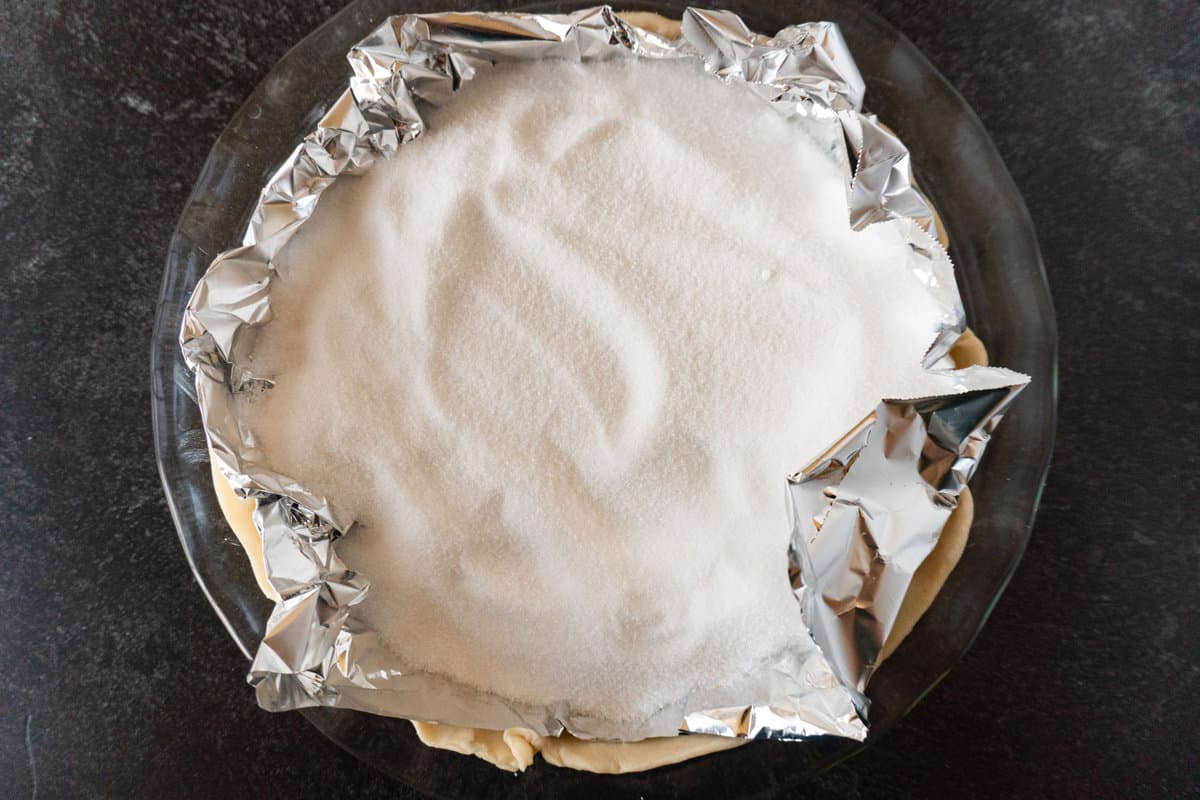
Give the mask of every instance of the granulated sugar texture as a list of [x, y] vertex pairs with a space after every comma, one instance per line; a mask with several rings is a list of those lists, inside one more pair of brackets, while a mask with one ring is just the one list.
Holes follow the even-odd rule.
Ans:
[[444, 108], [427, 112], [428, 133], [362, 177], [339, 180], [280, 257], [271, 301], [275, 314], [256, 345], [254, 368], [278, 383], [242, 408], [269, 464], [353, 515], [359, 523], [338, 551], [374, 584], [360, 612], [411, 668], [430, 670], [506, 697], [536, 703], [568, 702], [575, 710], [618, 721], [638, 718], [697, 689], [728, 683], [807, 636], [787, 580], [785, 480], [864, 417], [883, 397], [929, 395], [946, 389], [919, 367], [936, 330], [937, 310], [905, 265], [907, 247], [892, 226], [850, 231], [843, 174], [824, 150], [742, 87], [722, 84], [691, 62], [591, 64], [537, 63], [498, 69], [470, 84]]

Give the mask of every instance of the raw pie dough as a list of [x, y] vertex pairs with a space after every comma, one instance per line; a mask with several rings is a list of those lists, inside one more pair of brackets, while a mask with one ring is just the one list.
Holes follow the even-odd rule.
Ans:
[[[539, 752], [550, 765], [606, 774], [643, 771], [743, 745], [748, 740], [706, 735], [689, 735], [655, 738], [630, 742], [583, 740], [566, 734], [556, 737], [542, 737], [527, 729], [515, 728], [499, 731], [416, 721], [412, 722], [423, 744], [481, 758], [507, 771], [524, 771]], [[892, 654], [929, 607], [962, 554], [973, 516], [973, 501], [969, 490], [964, 489], [957, 507], [948, 520], [935, 547], [915, 573], [892, 630], [880, 653], [881, 662]], [[279, 599], [266, 577], [261, 540], [252, 520], [254, 500], [239, 498], [212, 461], [213, 479], [219, 505], [248, 556], [260, 588], [269, 599]], [[969, 330], [959, 338], [950, 355], [958, 368], [987, 364], [987, 353], [981, 341]], [[622, 12], [620, 16], [631, 24], [673, 38], [679, 35], [680, 23], [650, 12]], [[935, 221], [940, 240], [944, 235], [940, 219]]]

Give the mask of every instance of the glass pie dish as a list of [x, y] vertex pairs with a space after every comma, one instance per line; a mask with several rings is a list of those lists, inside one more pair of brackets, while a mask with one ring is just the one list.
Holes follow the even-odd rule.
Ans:
[[[918, 180], [940, 210], [950, 232], [968, 318], [1000, 362], [1032, 375], [1035, 385], [1014, 407], [975, 484], [978, 511], [968, 550], [933, 607], [904, 647], [880, 670], [871, 686], [873, 738], [892, 724], [944, 674], [970, 643], [1012, 572], [1027, 540], [1053, 437], [1055, 347], [1052, 312], [1032, 230], [1019, 195], [974, 115], [910, 44], [879, 20], [846, 5], [815, 3], [734, 7], [754, 29], [768, 31], [805, 19], [829, 19], [840, 23], [868, 84], [868, 105], [908, 141], [920, 170]], [[445, 6], [362, 0], [348, 7], [298, 45], [264, 80], [219, 139], [183, 213], [168, 258], [152, 356], [156, 444], [165, 488], [188, 559], [214, 606], [247, 657], [260, 639], [268, 610], [240, 550], [227, 546], [230, 536], [209, 483], [204, 435], [192, 396], [191, 379], [176, 345], [180, 313], [188, 292], [215, 254], [237, 243], [261, 184], [344, 86], [346, 49], [390, 13], [437, 10]], [[306, 714], [330, 738], [380, 768], [436, 795], [581, 791], [680, 794], [727, 785], [740, 791], [786, 786], [847, 755], [860, 745], [847, 740], [828, 739], [802, 744], [760, 744], [644, 774], [601, 777], [538, 765], [517, 784], [480, 762], [423, 747], [404, 721], [340, 711], [319, 711]], [[683, 4], [629, 5], [678, 18]], [[519, 6], [534, 11], [567, 10], [567, 4]]]

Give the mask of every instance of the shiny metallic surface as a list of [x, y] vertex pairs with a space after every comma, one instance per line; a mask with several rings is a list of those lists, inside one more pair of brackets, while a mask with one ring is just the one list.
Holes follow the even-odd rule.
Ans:
[[268, 578], [280, 596], [248, 676], [263, 707], [273, 711], [321, 705], [483, 728], [525, 727], [545, 736], [567, 731], [581, 737], [630, 740], [683, 732], [754, 738], [798, 739], [829, 734], [861, 739], [866, 735], [866, 687], [914, 572], [930, 551], [1023, 376], [982, 366], [954, 372], [956, 395], [911, 402], [885, 402], [840, 442], [787, 482], [793, 532], [786, 565], [812, 637], [802, 652], [790, 652], [722, 688], [699, 691], [643, 720], [617, 721], [580, 715], [566, 703], [534, 708], [454, 683], [444, 677], [399, 669], [400, 660], [353, 616], [370, 583], [337, 557], [335, 542], [354, 522], [327, 501], [269, 468], [233, 409], [238, 392], [270, 390], [246, 365], [257, 327], [269, 322], [273, 259], [338, 176], [362, 171], [424, 133], [417, 102], [444, 103], [480, 69], [501, 61], [553, 58], [586, 61], [615, 58], [698, 58], [718, 79], [743, 82], [780, 112], [807, 125], [835, 126], [846, 170], [851, 223], [857, 228], [881, 222], [898, 225], [912, 248], [910, 267], [942, 308], [941, 333], [926, 358], [926, 368], [944, 370], [949, 347], [965, 325], [950, 258], [929, 232], [933, 211], [911, 181], [909, 154], [897, 137], [860, 109], [865, 86], [835, 25], [820, 22], [792, 26], [769, 38], [753, 33], [730, 12], [687, 10], [680, 37], [672, 41], [624, 22], [607, 6], [561, 15], [455, 13], [393, 17], [351, 50], [349, 88], [264, 186], [240, 247], [220, 254], [197, 284], [183, 317], [179, 342], [195, 378], [197, 398], [216, 465], [241, 495], [255, 498]]
[[860, 712], [866, 713], [865, 690], [914, 574], [935, 544], [1002, 416], [1024, 383], [913, 402], [884, 402], [833, 449], [788, 481], [793, 528], [790, 552], [793, 588], [803, 608], [805, 621], [842, 684], [852, 689]]

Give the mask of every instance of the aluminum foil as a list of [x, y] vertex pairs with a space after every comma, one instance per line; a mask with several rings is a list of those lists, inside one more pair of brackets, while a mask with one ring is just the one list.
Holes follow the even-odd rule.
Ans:
[[[567, 14], [453, 13], [393, 17], [350, 51], [350, 86], [267, 183], [240, 246], [219, 255], [199, 282], [182, 317], [181, 346], [195, 377], [198, 400], [213, 457], [238, 494], [256, 499], [254, 521], [262, 536], [268, 578], [280, 596], [248, 676], [264, 709], [276, 710], [322, 705], [481, 728], [525, 727], [539, 734], [630, 740], [688, 732], [752, 738], [798, 739], [829, 734], [861, 739], [866, 735], [866, 687], [916, 568], [931, 550], [1000, 418], [1026, 378], [1004, 370], [979, 367], [953, 372], [946, 353], [965, 323], [950, 260], [930, 232], [935, 215], [911, 180], [908, 150], [861, 107], [865, 85], [836, 26], [825, 21], [791, 26], [770, 37], [753, 33], [732, 13], [690, 9], [683, 16], [681, 37], [671, 40], [624, 22], [607, 6]], [[900, 226], [911, 246], [910, 267], [941, 305], [941, 331], [924, 364], [953, 378], [955, 395], [912, 402], [884, 402], [832, 448], [786, 482], [794, 527], [786, 567], [812, 637], [800, 651], [786, 653], [720, 690], [699, 691], [645, 719], [620, 723], [577, 713], [566, 703], [534, 707], [477, 691], [441, 676], [399, 668], [401, 661], [353, 613], [370, 587], [367, 579], [338, 558], [335, 543], [353, 521], [294, 481], [269, 470], [233, 411], [235, 394], [269, 385], [245, 367], [257, 327], [269, 321], [274, 256], [312, 213], [322, 192], [341, 174], [363, 171], [424, 132], [419, 103], [441, 104], [478, 72], [497, 62], [544, 58], [586, 61], [616, 58], [697, 59], [718, 79], [741, 82], [784, 115], [835, 129], [846, 172], [851, 223], [857, 228], [883, 222]]]

